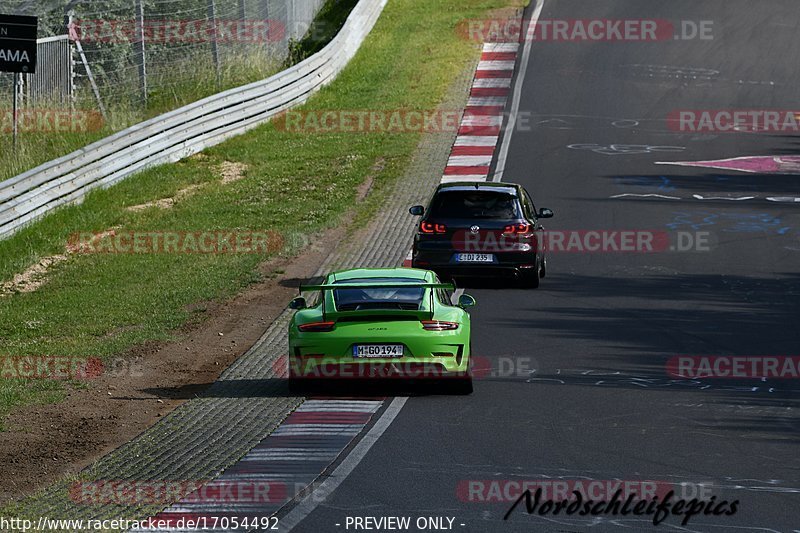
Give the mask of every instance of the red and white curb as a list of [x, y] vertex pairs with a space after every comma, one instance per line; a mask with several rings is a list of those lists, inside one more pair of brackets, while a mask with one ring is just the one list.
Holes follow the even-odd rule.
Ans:
[[469, 97], [459, 128], [458, 133], [442, 178], [442, 183], [461, 181], [487, 181], [490, 167], [499, 140], [504, 118], [504, 110], [511, 92], [511, 86], [519, 45], [518, 43], [485, 43], [480, 60], [477, 67]]
[[[519, 43], [485, 43], [473, 80], [469, 98], [441, 182], [446, 183], [465, 181], [487, 181], [492, 160], [498, 147], [504, 116], [504, 110], [511, 94], [511, 86], [519, 47]], [[412, 251], [409, 251], [402, 264], [405, 267], [412, 267]]]
[[[264, 526], [270, 517], [324, 472], [364, 429], [383, 403], [383, 399], [355, 400], [329, 399], [309, 399], [285, 419], [280, 426], [247, 454], [218, 477], [151, 519], [151, 525], [163, 524], [167, 526], [157, 530], [177, 533], [203, 531], [246, 531], [269, 529]], [[154, 529], [130, 530], [143, 533]], [[252, 527], [255, 521], [257, 528]]]

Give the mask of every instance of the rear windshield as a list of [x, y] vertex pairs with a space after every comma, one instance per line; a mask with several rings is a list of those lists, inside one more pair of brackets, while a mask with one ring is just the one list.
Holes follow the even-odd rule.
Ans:
[[474, 191], [443, 191], [438, 193], [433, 200], [429, 213], [430, 217], [439, 219], [448, 218], [510, 219], [520, 219], [517, 198], [507, 193], [495, 191], [476, 190]]
[[[337, 310], [342, 311], [353, 311], [369, 309], [387, 309], [416, 310], [420, 309], [423, 300], [425, 288], [410, 287], [408, 288], [376, 288], [338, 289], [333, 291], [334, 299]], [[358, 278], [354, 279], [340, 280], [333, 283], [341, 284], [378, 283], [424, 283], [423, 280], [408, 278]]]

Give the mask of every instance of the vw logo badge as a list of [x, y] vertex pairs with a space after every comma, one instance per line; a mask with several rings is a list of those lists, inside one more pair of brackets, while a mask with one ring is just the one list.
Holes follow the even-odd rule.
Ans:
[[480, 227], [476, 225], [472, 225], [470, 229], [471, 233], [476, 234], [479, 232], [480, 228]]

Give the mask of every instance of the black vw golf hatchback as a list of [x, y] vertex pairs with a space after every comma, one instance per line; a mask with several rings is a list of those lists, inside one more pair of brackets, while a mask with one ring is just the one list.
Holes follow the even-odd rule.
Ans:
[[418, 205], [410, 208], [409, 213], [421, 217], [414, 240], [411, 266], [435, 271], [442, 277], [494, 277], [502, 275], [515, 278], [526, 287], [536, 288], [546, 272], [544, 232], [539, 220], [552, 217], [554, 212], [545, 208], [537, 210], [529, 194], [520, 184], [484, 182], [454, 182], [439, 185], [427, 208]]

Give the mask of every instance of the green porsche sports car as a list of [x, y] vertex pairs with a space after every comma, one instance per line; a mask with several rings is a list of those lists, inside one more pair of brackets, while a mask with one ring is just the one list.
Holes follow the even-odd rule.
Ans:
[[448, 291], [456, 290], [452, 283], [441, 283], [433, 271], [409, 268], [388, 268], [384, 269], [354, 269], [329, 274], [322, 285], [300, 286], [301, 293], [315, 291], [319, 294], [315, 304], [309, 305], [303, 296], [296, 298], [289, 307], [297, 310], [289, 326], [289, 386], [295, 392], [312, 383], [347, 378], [367, 380], [398, 378], [413, 380], [433, 380], [455, 393], [468, 394], [472, 392], [472, 380], [470, 370], [470, 315], [464, 310], [476, 304], [473, 297], [461, 294], [457, 305], [452, 305]]

